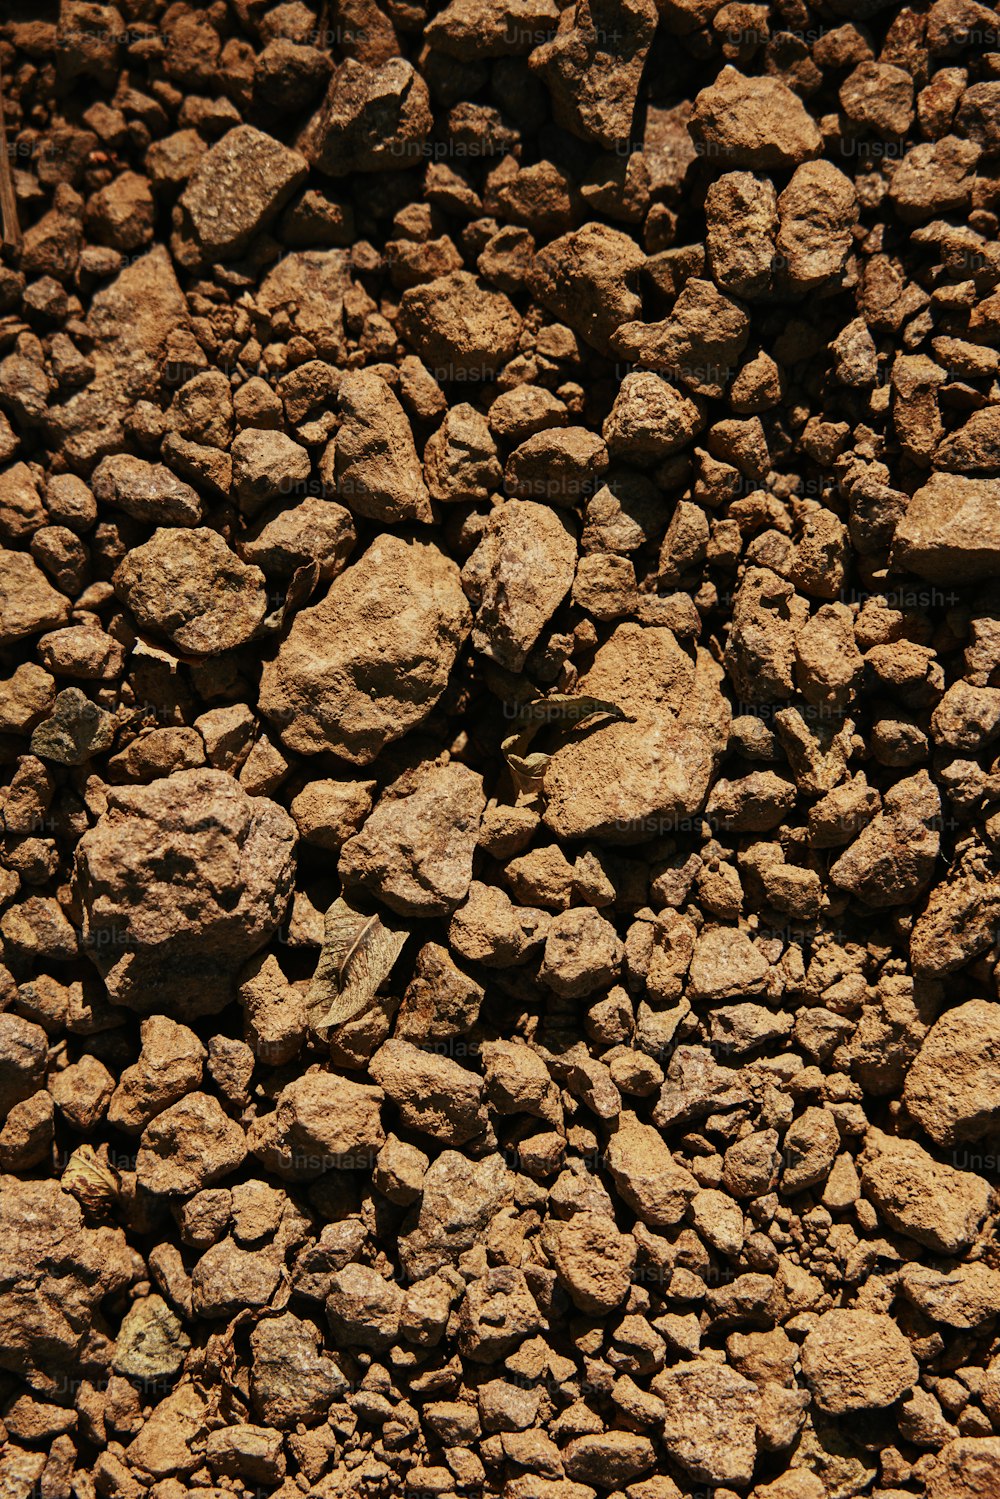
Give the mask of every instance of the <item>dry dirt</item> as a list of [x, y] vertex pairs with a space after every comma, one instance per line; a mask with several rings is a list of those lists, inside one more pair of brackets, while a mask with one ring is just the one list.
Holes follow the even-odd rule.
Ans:
[[14, 219], [6, 217], [0, 298], [0, 1499], [487, 1499], [997, 1499], [1000, 1494], [1000, 938], [1000, 14], [974, 0], [774, 0], [348, 0], [40, 2], [6, 7], [0, 36]]

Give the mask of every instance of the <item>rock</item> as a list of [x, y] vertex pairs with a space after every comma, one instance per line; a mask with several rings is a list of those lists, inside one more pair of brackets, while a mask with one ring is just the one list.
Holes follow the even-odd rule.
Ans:
[[259, 1116], [249, 1127], [248, 1147], [266, 1167], [284, 1179], [294, 1181], [311, 1180], [329, 1170], [367, 1169], [386, 1138], [381, 1123], [382, 1090], [332, 1073], [308, 1073], [289, 1082], [278, 1095], [273, 1112]]
[[257, 523], [249, 535], [237, 543], [237, 551], [242, 560], [260, 567], [269, 576], [290, 579], [298, 569], [314, 560], [319, 564], [321, 580], [328, 581], [342, 571], [356, 543], [355, 525], [349, 511], [332, 501], [315, 496], [308, 496], [299, 503]]
[[107, 810], [77, 845], [75, 877], [83, 910], [82, 939], [86, 952], [103, 976], [114, 1002], [148, 1012], [161, 1006], [190, 1014], [212, 1013], [228, 1003], [234, 970], [268, 940], [283, 919], [293, 883], [295, 827], [285, 811], [264, 798], [250, 798], [228, 774], [213, 770], [185, 770], [146, 785], [109, 790]]
[[16, 1105], [32, 1097], [44, 1083], [47, 1049], [46, 1033], [41, 1027], [20, 1016], [6, 1011], [0, 1013], [0, 1117], [5, 1118]]
[[344, 886], [361, 886], [403, 916], [449, 915], [468, 895], [480, 819], [486, 804], [481, 777], [466, 766], [453, 762], [442, 765], [429, 765], [407, 773], [388, 788], [358, 834], [343, 845], [338, 870]]
[[52, 716], [40, 722], [31, 734], [30, 751], [41, 759], [71, 766], [81, 765], [110, 748], [114, 740], [115, 724], [113, 716], [90, 700], [80, 688], [68, 687], [56, 694]]
[[154, 1294], [134, 1302], [122, 1321], [114, 1346], [111, 1365], [117, 1372], [146, 1385], [154, 1385], [178, 1374], [191, 1345], [179, 1319], [160, 1296]]
[[483, 504], [500, 484], [502, 472], [487, 419], [470, 404], [462, 402], [448, 410], [442, 423], [429, 439], [424, 451], [424, 472], [431, 497], [441, 503]]
[[448, 1266], [457, 1265], [460, 1256], [482, 1240], [505, 1199], [510, 1200], [509, 1173], [500, 1154], [490, 1154], [477, 1162], [456, 1150], [444, 1149], [431, 1163], [424, 1174], [420, 1203], [407, 1220], [400, 1242], [400, 1262], [406, 1276], [412, 1281], [421, 1281]]
[[397, 171], [421, 160], [423, 144], [433, 124], [427, 85], [410, 63], [397, 56], [372, 68], [349, 56], [333, 72], [325, 99], [303, 133], [299, 145], [311, 165], [326, 175], [335, 177], [361, 171]]
[[628, 1293], [636, 1256], [636, 1244], [631, 1235], [621, 1233], [611, 1218], [592, 1212], [577, 1212], [567, 1222], [552, 1226], [554, 1264], [559, 1278], [577, 1308], [587, 1316], [606, 1317], [619, 1306]]
[[743, 994], [758, 993], [763, 989], [768, 969], [766, 960], [744, 931], [728, 927], [703, 928], [696, 941], [690, 965], [688, 992], [693, 999], [716, 1001], [734, 999]]
[[543, 33], [553, 29], [558, 18], [558, 10], [551, 0], [506, 0], [496, 7], [485, 0], [453, 0], [430, 20], [424, 31], [425, 39], [436, 49], [468, 63], [487, 57], [498, 57], [529, 51]]
[[620, 387], [611, 411], [602, 428], [603, 435], [613, 458], [643, 466], [651, 466], [683, 448], [704, 425], [703, 413], [695, 403], [658, 375], [642, 372], [626, 375]]
[[25, 553], [8, 551], [0, 548], [0, 645], [7, 645], [65, 623], [69, 617], [71, 605], [67, 597], [53, 588], [31, 557]]
[[438, 381], [474, 381], [487, 379], [514, 353], [521, 328], [521, 317], [505, 294], [485, 286], [467, 271], [455, 271], [404, 291], [399, 306], [399, 328]]
[[959, 970], [990, 947], [1000, 914], [1000, 887], [995, 879], [981, 879], [972, 871], [956, 874], [932, 890], [927, 905], [915, 923], [910, 939], [910, 956], [915, 973], [925, 976], [942, 977]]
[[775, 246], [782, 263], [781, 283], [795, 296], [801, 296], [841, 277], [852, 246], [852, 228], [858, 217], [857, 197], [851, 180], [829, 161], [813, 161], [799, 166], [776, 202], [780, 223]]
[[531, 291], [544, 307], [605, 355], [612, 352], [611, 338], [618, 328], [641, 315], [642, 304], [636, 289], [638, 271], [646, 261], [631, 235], [602, 224], [588, 223], [543, 247], [535, 256], [530, 279]]
[[429, 522], [432, 518], [430, 498], [425, 485], [409, 422], [390, 387], [381, 377], [367, 371], [353, 371], [342, 379], [338, 396], [342, 419], [335, 441], [335, 467], [338, 496], [353, 513], [389, 524], [409, 520]]
[[252, 637], [266, 612], [266, 580], [258, 568], [243, 564], [215, 531], [202, 527], [186, 530], [158, 528], [150, 541], [130, 552], [114, 574], [115, 593], [131, 611], [141, 628], [163, 635], [181, 651], [210, 655], [236, 648]]
[[961, 1254], [975, 1238], [988, 1212], [991, 1194], [987, 1182], [972, 1172], [962, 1172], [937, 1162], [915, 1141], [892, 1138], [871, 1127], [866, 1134], [865, 1150], [859, 1162], [862, 1186], [866, 1196], [873, 1202], [890, 1227], [941, 1255]]
[[102, 503], [117, 507], [138, 521], [155, 526], [197, 526], [202, 518], [202, 503], [196, 491], [179, 479], [164, 465], [151, 463], [128, 454], [115, 454], [101, 459], [90, 480], [95, 498]]
[[257, 304], [272, 320], [279, 318], [286, 322], [290, 333], [307, 339], [319, 358], [339, 363], [346, 351], [344, 322], [345, 300], [351, 290], [350, 265], [348, 253], [341, 249], [297, 251], [284, 256], [265, 277], [255, 298]]
[[612, 150], [628, 141], [644, 64], [656, 30], [657, 10], [652, 0], [620, 0], [600, 10], [586, 0], [579, 0], [562, 11], [555, 37], [533, 50], [529, 66], [541, 76], [550, 92], [555, 123], [579, 137]]
[[800, 98], [776, 78], [746, 78], [734, 67], [725, 67], [710, 87], [702, 89], [695, 100], [690, 129], [699, 156], [722, 159], [728, 166], [758, 168], [793, 167], [820, 154], [822, 138]]
[[89, 354], [95, 376], [61, 406], [49, 408], [48, 419], [52, 441], [58, 444], [67, 463], [86, 470], [105, 454], [122, 452], [126, 445], [125, 421], [138, 402], [159, 396], [159, 384], [170, 337], [189, 330], [189, 313], [166, 246], [158, 245], [125, 266], [115, 279], [95, 294], [87, 311], [88, 330], [93, 341]]
[[337, 1342], [349, 1347], [359, 1347], [379, 1351], [387, 1349], [397, 1340], [403, 1297], [403, 1290], [395, 1281], [386, 1280], [374, 1270], [357, 1264], [350, 1264], [331, 1276], [331, 1289], [326, 1301], [327, 1320]]
[[699, 651], [694, 665], [666, 627], [643, 627], [631, 622], [620, 625], [597, 651], [591, 668], [580, 678], [575, 691], [617, 704], [633, 722], [609, 722], [557, 748], [544, 775], [545, 821], [558, 838], [605, 838], [612, 842], [634, 842], [661, 836], [701, 811], [716, 762], [728, 739], [729, 709], [719, 690], [720, 670], [705, 652]]
[[185, 227], [189, 226], [205, 262], [237, 258], [247, 249], [253, 237], [267, 227], [305, 178], [309, 167], [304, 157], [251, 125], [239, 125], [227, 133], [201, 157], [179, 201]]
[[945, 1012], [930, 1029], [907, 1076], [903, 1099], [909, 1112], [937, 1145], [947, 1146], [988, 1137], [995, 1133], [1000, 1105], [1000, 1005], [988, 1000], [971, 1000]]
[[622, 1199], [642, 1221], [652, 1228], [671, 1227], [683, 1220], [688, 1204], [698, 1191], [698, 1183], [688, 1170], [676, 1164], [665, 1141], [657, 1129], [641, 1122], [635, 1114], [627, 1111], [621, 1114], [616, 1131], [612, 1134], [607, 1146], [607, 1166]]
[[944, 1272], [914, 1263], [905, 1265], [900, 1275], [900, 1288], [908, 1300], [933, 1322], [962, 1331], [984, 1329], [992, 1325], [996, 1316], [1000, 1286], [1000, 1273], [979, 1261]]
[[915, 491], [894, 534], [892, 560], [930, 582], [945, 585], [973, 582], [995, 576], [1000, 557], [1000, 481], [934, 472], [925, 485]]
[[279, 725], [286, 745], [302, 754], [330, 751], [355, 764], [369, 765], [387, 745], [424, 720], [444, 690], [454, 659], [472, 624], [456, 565], [432, 543], [408, 543], [384, 534], [334, 580], [324, 600], [298, 614], [275, 659], [263, 667], [260, 701], [263, 711]]
[[160, 1014], [142, 1022], [142, 1049], [138, 1063], [123, 1071], [109, 1105], [108, 1119], [115, 1127], [130, 1133], [140, 1132], [157, 1113], [199, 1087], [202, 1077], [202, 1064], [206, 1055], [205, 1049], [193, 1031]]
[[912, 901], [929, 882], [940, 845], [940, 796], [925, 770], [893, 785], [884, 798], [883, 809], [863, 830], [860, 835], [829, 869], [831, 880], [872, 907], [879, 909]]
[[232, 444], [233, 483], [242, 512], [253, 517], [266, 505], [278, 499], [285, 499], [304, 489], [311, 473], [311, 462], [307, 450], [283, 433], [247, 427], [237, 435]]
[[85, 1227], [82, 1206], [53, 1179], [26, 1182], [7, 1175], [0, 1182], [0, 1367], [27, 1382], [36, 1396], [56, 1398], [68, 1388], [79, 1388], [84, 1374], [84, 1352], [103, 1298], [123, 1290], [135, 1277], [123, 1231], [115, 1226]]
[[688, 387], [694, 393], [715, 398], [723, 396], [749, 338], [750, 321], [742, 305], [723, 295], [711, 281], [692, 276], [685, 284], [668, 318], [656, 323], [624, 322], [612, 337], [613, 351], [620, 356]]
[[524, 1338], [538, 1331], [541, 1324], [539, 1312], [522, 1271], [514, 1266], [501, 1265], [486, 1270], [484, 1275], [469, 1285], [460, 1308], [458, 1338], [459, 1348], [466, 1358], [477, 1364], [490, 1364], [507, 1357]]
[[946, 1443], [932, 1459], [926, 1475], [926, 1499], [982, 1499], [1000, 1484], [1000, 1437], [960, 1437]]
[[369, 1065], [370, 1074], [400, 1111], [400, 1120], [405, 1127], [430, 1136], [447, 1145], [462, 1145], [484, 1132], [487, 1123], [483, 1100], [483, 1083], [481, 1077], [447, 1057], [423, 1051], [406, 1041], [391, 1039], [376, 1052]]
[[706, 248], [711, 275], [723, 292], [743, 299], [756, 298], [771, 288], [776, 253], [775, 238], [778, 228], [777, 196], [769, 179], [758, 177], [749, 172], [727, 172], [715, 179], [708, 188], [705, 204], [707, 233]]
[[230, 1238], [225, 1238], [210, 1247], [195, 1264], [192, 1273], [193, 1304], [195, 1315], [200, 1318], [231, 1318], [247, 1308], [267, 1307], [282, 1279], [282, 1260], [275, 1248], [243, 1250]]
[[700, 1358], [657, 1374], [650, 1387], [666, 1407], [662, 1439], [667, 1451], [692, 1479], [706, 1483], [743, 1486], [751, 1482], [756, 1456], [755, 1427], [759, 1396], [755, 1385], [728, 1366]]
[[569, 1443], [564, 1452], [564, 1461], [567, 1474], [574, 1480], [595, 1485], [602, 1489], [621, 1489], [626, 1485], [630, 1485], [656, 1464], [655, 1448], [648, 1437], [633, 1432], [612, 1430], [600, 1435], [595, 1434], [582, 1436]]
[[192, 1093], [156, 1116], [143, 1130], [136, 1162], [136, 1180], [147, 1191], [167, 1196], [189, 1195], [224, 1178], [240, 1166], [246, 1156], [246, 1142], [242, 1129], [224, 1113], [217, 1099], [206, 1093]]
[[857, 1411], [882, 1409], [893, 1404], [916, 1383], [919, 1367], [906, 1339], [889, 1315], [844, 1308], [825, 1312], [806, 1337], [801, 1356], [803, 1374], [820, 1408], [836, 1415]]
[[546, 623], [572, 588], [577, 556], [571, 524], [551, 507], [523, 499], [498, 506], [489, 513], [482, 538], [462, 570], [462, 584], [476, 611], [472, 639], [473, 647], [510, 671], [520, 671]]
[[562, 912], [554, 917], [549, 927], [539, 976], [543, 983], [555, 993], [566, 999], [578, 999], [611, 984], [617, 976], [624, 950], [612, 924], [595, 909], [583, 908]]
[[287, 1313], [259, 1321], [250, 1336], [253, 1359], [250, 1390], [254, 1412], [267, 1426], [285, 1430], [293, 1429], [300, 1422], [312, 1427], [325, 1421], [331, 1403], [344, 1395], [349, 1384], [335, 1361], [321, 1352], [321, 1334], [312, 1323]]
[[248, 1424], [235, 1424], [208, 1433], [205, 1446], [205, 1458], [212, 1475], [246, 1480], [270, 1486], [279, 1484], [285, 1475], [285, 1460], [280, 1433]]

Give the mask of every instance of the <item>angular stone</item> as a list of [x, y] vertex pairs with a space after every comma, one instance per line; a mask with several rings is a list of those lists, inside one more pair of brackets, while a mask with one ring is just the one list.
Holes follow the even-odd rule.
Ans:
[[295, 825], [282, 808], [263, 798], [249, 798], [236, 781], [222, 771], [194, 769], [164, 777], [148, 785], [110, 790], [107, 810], [77, 845], [75, 878], [83, 910], [82, 943], [106, 982], [114, 1001], [147, 1013], [163, 1007], [175, 1015], [212, 1013], [228, 1002], [237, 967], [267, 941], [284, 917], [294, 878]]
[[260, 694], [261, 709], [279, 726], [286, 745], [300, 753], [332, 752], [357, 765], [369, 765], [387, 745], [424, 720], [443, 692], [459, 648], [469, 632], [471, 620], [456, 565], [433, 543], [407, 543], [392, 535], [380, 535], [357, 561], [340, 573], [319, 605], [300, 611], [273, 661], [264, 664]]
[[560, 838], [598, 837], [617, 842], [635, 842], [663, 836], [697, 814], [703, 805], [717, 760], [728, 740], [730, 710], [718, 687], [722, 670], [701, 650], [694, 665], [670, 631], [661, 627], [643, 627], [630, 622], [620, 625], [596, 654], [592, 666], [577, 683], [576, 692], [617, 704], [632, 721], [609, 721], [557, 748], [544, 775], [545, 821]]
[[0, 547], [0, 645], [7, 645], [65, 623], [70, 614], [71, 602], [66, 596], [53, 588], [42, 571], [27, 553], [8, 551]]
[[935, 1143], [945, 1147], [993, 1136], [1000, 1118], [1000, 1004], [986, 1000], [971, 1000], [945, 1012], [932, 1027], [907, 1075], [904, 1096], [906, 1107]]
[[240, 561], [217, 532], [205, 527], [191, 529], [159, 528], [147, 543], [130, 551], [113, 576], [117, 596], [127, 605], [141, 627], [165, 636], [180, 650], [197, 654], [214, 655], [237, 647], [249, 640], [263, 619], [267, 605], [266, 584], [262, 571]]
[[989, 1184], [973, 1172], [959, 1171], [938, 1162], [915, 1141], [893, 1138], [872, 1127], [867, 1132], [864, 1152], [859, 1161], [862, 1187], [890, 1227], [941, 1255], [961, 1254], [975, 1238], [989, 1210], [991, 1195]]
[[803, 1374], [820, 1408], [835, 1415], [890, 1406], [916, 1383], [919, 1366], [904, 1335], [888, 1315], [847, 1308], [827, 1311], [810, 1331], [803, 1345], [801, 1357]]
[[308, 174], [308, 164], [304, 157], [251, 125], [240, 125], [230, 131], [201, 157], [179, 201], [205, 261], [236, 258], [248, 248], [250, 241], [270, 223]]
[[358, 834], [343, 846], [338, 870], [343, 885], [362, 887], [405, 916], [449, 915], [468, 894], [480, 821], [486, 802], [481, 776], [455, 761], [444, 765], [426, 765], [405, 774], [386, 791]]
[[727, 66], [720, 71], [712, 85], [697, 94], [690, 130], [700, 156], [731, 166], [770, 169], [795, 166], [820, 154], [822, 143], [820, 132], [801, 99], [776, 77], [746, 77], [733, 67]]
[[1000, 480], [933, 473], [926, 484], [915, 491], [896, 529], [891, 560], [931, 582], [944, 585], [968, 583], [995, 577], [1000, 566]]
[[349, 57], [334, 70], [324, 102], [306, 128], [298, 144], [312, 166], [329, 176], [339, 177], [353, 172], [398, 171], [421, 160], [423, 144], [433, 124], [427, 85], [410, 63], [397, 56], [373, 67]]

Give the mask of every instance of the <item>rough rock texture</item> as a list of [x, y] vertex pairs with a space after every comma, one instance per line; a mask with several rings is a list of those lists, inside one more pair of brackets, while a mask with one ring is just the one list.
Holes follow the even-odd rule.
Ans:
[[261, 707], [279, 728], [287, 745], [303, 754], [331, 751], [354, 764], [368, 765], [386, 745], [423, 721], [444, 691], [455, 656], [471, 625], [456, 566], [434, 543], [407, 542], [385, 534], [334, 581], [322, 603], [299, 614], [273, 662], [266, 664], [261, 681]]
[[859, 1499], [985, 1499], [1000, 1492], [1000, 1025], [1000, 15], [978, 0], [812, 5], [679, 0], [68, 1], [0, 15], [5, 140], [0, 177], [0, 1499]]

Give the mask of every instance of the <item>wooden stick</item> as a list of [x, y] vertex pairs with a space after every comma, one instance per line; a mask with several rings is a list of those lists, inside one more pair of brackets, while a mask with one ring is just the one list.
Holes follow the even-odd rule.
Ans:
[[0, 215], [2, 226], [4, 244], [16, 251], [21, 249], [23, 239], [20, 227], [9, 152], [3, 106], [3, 80], [0, 74]]

